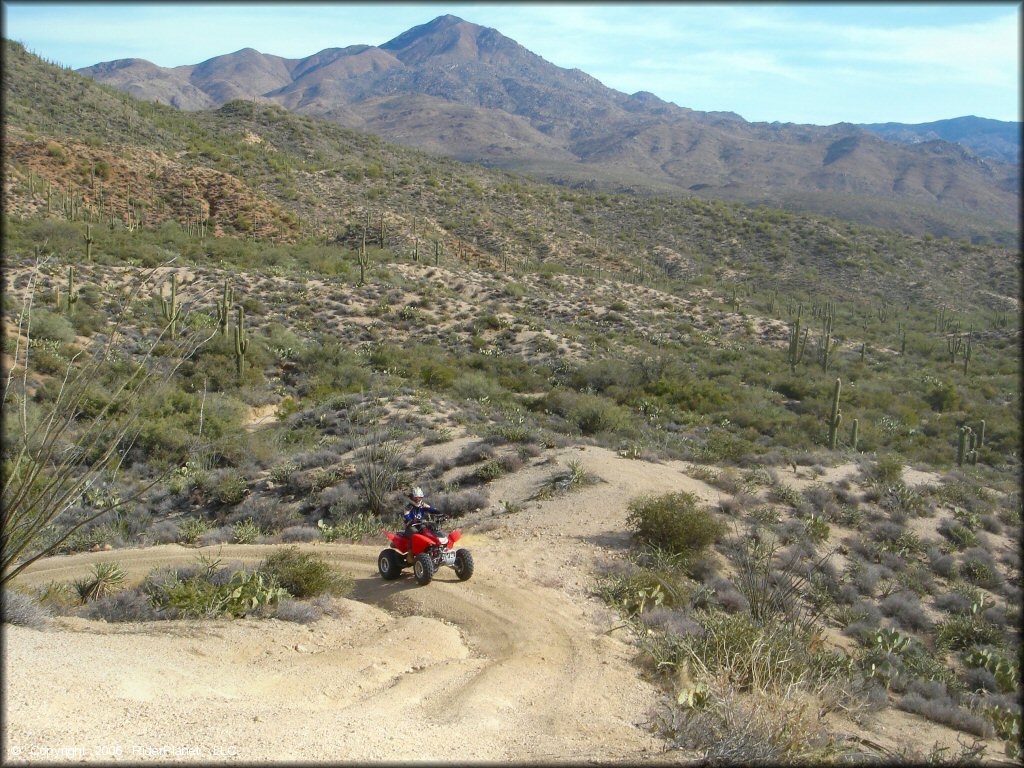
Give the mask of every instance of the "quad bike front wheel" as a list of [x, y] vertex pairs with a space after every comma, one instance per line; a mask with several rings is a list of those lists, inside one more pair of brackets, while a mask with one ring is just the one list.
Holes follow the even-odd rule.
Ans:
[[466, 549], [458, 549], [455, 554], [454, 570], [459, 579], [463, 581], [467, 580], [473, 575], [474, 569], [474, 563], [472, 555], [470, 551]]
[[413, 563], [413, 569], [414, 575], [419, 585], [428, 585], [434, 576], [434, 566], [429, 554], [424, 552], [416, 556]]
[[386, 580], [392, 580], [398, 578], [401, 574], [403, 563], [403, 558], [398, 552], [392, 549], [385, 549], [380, 554], [378, 558], [378, 568], [381, 576]]

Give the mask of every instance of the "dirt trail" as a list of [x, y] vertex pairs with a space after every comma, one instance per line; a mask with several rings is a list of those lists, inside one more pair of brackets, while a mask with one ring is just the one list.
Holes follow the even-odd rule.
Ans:
[[[606, 481], [574, 493], [542, 502], [524, 501], [563, 464], [538, 464], [505, 479], [496, 498], [515, 500], [523, 509], [499, 516], [465, 539], [477, 562], [474, 578], [462, 583], [446, 568], [427, 587], [417, 587], [411, 576], [385, 583], [375, 572], [380, 545], [307, 544], [356, 579], [355, 599], [342, 601], [342, 614], [305, 626], [270, 620], [117, 624], [60, 618], [48, 632], [9, 627], [5, 658], [6, 758], [166, 760], [440, 761], [563, 762], [679, 761], [649, 730], [659, 695], [630, 662], [633, 650], [609, 630], [613, 617], [588, 593], [595, 561], [625, 546], [624, 508], [634, 494], [672, 489], [709, 490], [674, 467], [627, 461], [601, 449], [565, 450], [562, 459], [579, 458], [587, 470]], [[83, 554], [40, 561], [20, 579], [27, 586], [74, 579], [100, 560], [117, 560], [136, 581], [158, 565], [191, 561], [197, 551], [171, 545], [147, 549]], [[201, 550], [225, 561], [257, 562], [274, 547], [232, 545]]]

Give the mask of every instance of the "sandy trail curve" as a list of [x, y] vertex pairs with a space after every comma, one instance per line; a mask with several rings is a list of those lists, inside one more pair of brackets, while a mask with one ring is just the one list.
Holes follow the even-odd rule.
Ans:
[[[306, 544], [356, 579], [355, 599], [342, 601], [342, 614], [306, 626], [271, 620], [116, 624], [64, 618], [46, 632], [5, 626], [6, 760], [210, 760], [592, 762], [679, 761], [687, 756], [666, 750], [649, 728], [659, 695], [630, 662], [634, 650], [608, 630], [609, 614], [588, 592], [595, 560], [622, 548], [625, 506], [635, 493], [685, 488], [706, 495], [710, 489], [682, 474], [681, 467], [626, 461], [603, 449], [565, 450], [604, 482], [564, 497], [523, 504], [523, 512], [498, 516], [488, 531], [465, 537], [477, 563], [474, 578], [460, 583], [450, 569], [442, 569], [428, 587], [418, 587], [410, 576], [386, 583], [376, 573], [376, 556], [383, 545]], [[20, 579], [25, 586], [72, 580], [102, 560], [116, 560], [135, 581], [159, 565], [192, 561], [197, 550], [171, 545], [145, 549], [83, 554], [40, 561]], [[509, 477], [498, 498], [525, 499], [558, 465], [539, 464]], [[229, 561], [257, 562], [276, 547], [229, 545], [201, 550]]]

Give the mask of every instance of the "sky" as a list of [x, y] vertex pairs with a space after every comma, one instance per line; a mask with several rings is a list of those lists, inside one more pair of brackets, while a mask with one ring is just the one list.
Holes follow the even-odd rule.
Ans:
[[1020, 122], [1020, 2], [976, 3], [593, 3], [188, 3], [73, 3], [4, 1], [4, 34], [42, 57], [75, 68], [122, 58], [143, 58], [162, 66], [193, 64], [247, 47], [287, 58], [303, 58], [324, 49], [359, 44], [380, 45], [412, 27], [449, 13], [481, 26], [492, 27], [559, 67], [581, 69], [611, 88], [628, 93], [645, 90], [681, 106], [704, 111], [732, 111], [751, 121], [818, 124], [891, 122], [918, 123], [969, 115]]

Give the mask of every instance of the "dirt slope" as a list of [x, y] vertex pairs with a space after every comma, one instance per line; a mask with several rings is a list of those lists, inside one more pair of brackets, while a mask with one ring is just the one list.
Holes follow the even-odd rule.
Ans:
[[[74, 618], [56, 619], [46, 632], [4, 625], [5, 761], [159, 760], [501, 762], [688, 762], [699, 754], [671, 751], [650, 730], [660, 695], [631, 662], [634, 653], [613, 614], [590, 594], [597, 561], [624, 556], [630, 538], [625, 530], [626, 505], [637, 494], [687, 490], [713, 505], [727, 494], [687, 475], [685, 462], [650, 463], [624, 459], [603, 448], [566, 448], [490, 485], [496, 504], [464, 539], [477, 561], [474, 578], [460, 583], [450, 569], [442, 569], [429, 587], [418, 587], [410, 576], [386, 583], [375, 572], [380, 545], [306, 544], [356, 580], [353, 600], [339, 600], [339, 614], [307, 626], [272, 620], [111, 624]], [[100, 560], [115, 560], [127, 569], [128, 581], [139, 580], [156, 566], [192, 561], [197, 550], [171, 545], [145, 549], [81, 554], [39, 561], [19, 579], [25, 587], [75, 579]], [[956, 750], [956, 732], [890, 709], [868, 729], [840, 721], [832, 725], [893, 751], [911, 741], [926, 752], [934, 743]], [[573, 458], [600, 481], [572, 493], [541, 501], [530, 498]], [[257, 562], [274, 549], [274, 545], [228, 545], [200, 550], [228, 562]], [[851, 475], [853, 464], [830, 468], [828, 476]], [[787, 475], [784, 481], [798, 488], [810, 480]], [[504, 500], [519, 510], [502, 513]]]
[[[594, 561], [603, 548], [624, 545], [623, 525], [626, 503], [636, 492], [696, 485], [678, 470], [616, 459], [612, 453], [593, 448], [566, 452], [609, 481], [548, 502], [525, 502], [523, 511], [495, 518], [486, 532], [466, 536], [476, 560], [476, 575], [463, 583], [445, 568], [430, 586], [420, 589], [409, 576], [388, 584], [376, 574], [377, 545], [309, 545], [356, 578], [354, 600], [344, 601], [342, 614], [308, 626], [257, 620], [109, 625], [80, 619], [59, 619], [48, 632], [8, 627], [5, 663], [8, 759], [16, 759], [13, 749], [53, 759], [210, 759], [339, 761], [633, 761], [657, 758], [664, 748], [647, 730], [658, 695], [630, 663], [632, 650], [612, 632], [613, 617], [587, 593]], [[21, 581], [28, 586], [73, 579], [104, 558], [122, 563], [131, 579], [140, 579], [156, 565], [193, 560], [196, 551], [172, 545], [147, 549], [75, 555], [39, 562]], [[529, 496], [558, 465], [539, 465], [507, 478], [500, 497], [518, 501]], [[257, 561], [272, 547], [234, 545], [216, 549], [224, 561]]]

